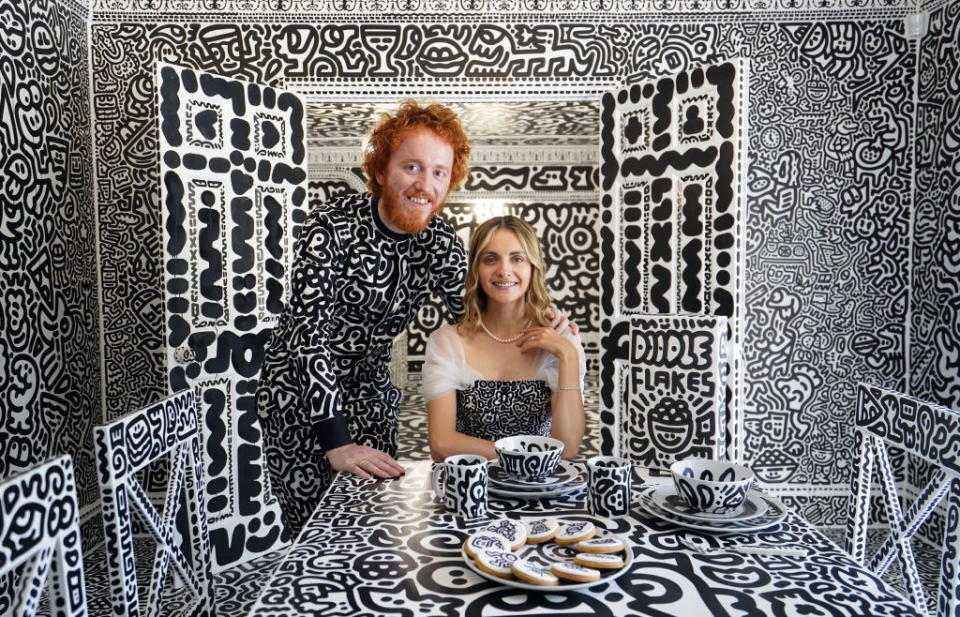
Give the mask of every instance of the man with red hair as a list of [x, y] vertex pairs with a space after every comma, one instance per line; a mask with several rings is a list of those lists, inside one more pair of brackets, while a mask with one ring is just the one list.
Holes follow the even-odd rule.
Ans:
[[[328, 201], [308, 215], [297, 240], [290, 282], [290, 297], [266, 349], [256, 398], [268, 469], [289, 536], [296, 537], [338, 469], [363, 477], [397, 478], [405, 470], [396, 462], [397, 416], [401, 394], [390, 382], [388, 369], [393, 339], [402, 332], [432, 292], [440, 296], [455, 320], [463, 314], [463, 283], [466, 267], [463, 246], [451, 225], [438, 216], [450, 191], [458, 188], [468, 172], [470, 145], [457, 116], [446, 106], [405, 101], [395, 114], [385, 114], [370, 135], [363, 162], [369, 193], [342, 196]], [[558, 313], [558, 329], [567, 327], [567, 319]]]

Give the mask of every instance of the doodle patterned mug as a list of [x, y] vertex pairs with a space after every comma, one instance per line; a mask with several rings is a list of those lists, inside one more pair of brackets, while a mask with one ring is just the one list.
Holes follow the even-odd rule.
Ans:
[[629, 511], [631, 499], [632, 475], [632, 463], [628, 460], [623, 458], [610, 456], [596, 456], [587, 460], [588, 476], [588, 510], [592, 515], [603, 516], [613, 518], [626, 516]]
[[481, 518], [487, 515], [488, 496], [488, 461], [484, 456], [467, 454], [447, 457], [442, 463], [437, 463], [433, 470], [432, 484], [434, 493], [443, 503], [447, 511], [467, 519]]

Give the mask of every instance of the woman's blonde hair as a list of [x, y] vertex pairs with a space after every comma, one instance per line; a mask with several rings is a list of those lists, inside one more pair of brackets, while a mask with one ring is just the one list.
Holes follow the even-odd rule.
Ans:
[[478, 271], [480, 254], [486, 247], [496, 231], [503, 229], [513, 232], [520, 243], [532, 267], [531, 278], [524, 297], [527, 318], [535, 325], [547, 325], [551, 322], [545, 318], [544, 313], [550, 305], [551, 301], [545, 285], [545, 267], [542, 250], [534, 229], [527, 223], [517, 217], [508, 215], [491, 218], [480, 225], [472, 232], [468, 257], [468, 270], [465, 278], [464, 315], [458, 326], [458, 332], [465, 335], [473, 334], [478, 329], [482, 314], [486, 307], [487, 297], [480, 284]]

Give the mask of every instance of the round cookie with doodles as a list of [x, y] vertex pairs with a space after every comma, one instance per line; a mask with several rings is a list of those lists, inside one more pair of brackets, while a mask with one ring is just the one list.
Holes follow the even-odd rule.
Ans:
[[583, 566], [573, 562], [559, 562], [551, 565], [550, 572], [559, 578], [575, 582], [588, 582], [599, 581], [601, 577], [601, 571]]
[[464, 550], [471, 559], [475, 559], [481, 551], [490, 549], [495, 550], [508, 551], [512, 550], [509, 541], [499, 534], [483, 530], [475, 533], [465, 540], [463, 547]]
[[479, 552], [475, 560], [477, 567], [486, 572], [494, 576], [507, 579], [513, 578], [512, 567], [519, 559], [518, 555], [510, 551], [506, 551], [493, 549], [487, 549]]
[[559, 544], [572, 544], [590, 539], [596, 534], [596, 528], [593, 523], [586, 521], [577, 521], [567, 524], [562, 527], [553, 540]]
[[552, 573], [548, 567], [532, 560], [520, 559], [512, 565], [512, 572], [518, 578], [526, 582], [538, 585], [551, 586], [555, 586], [559, 584], [559, 578]]
[[483, 529], [486, 531], [498, 534], [506, 538], [510, 545], [510, 550], [516, 550], [525, 544], [527, 539], [527, 531], [526, 527], [523, 523], [509, 519], [500, 519], [492, 523]]
[[576, 543], [573, 548], [580, 552], [591, 553], [598, 553], [602, 554], [620, 552], [626, 548], [623, 542], [619, 539], [614, 537], [607, 536], [605, 537], [597, 538], [581, 541]]
[[527, 521], [527, 538], [526, 542], [529, 544], [535, 544], [545, 542], [555, 537], [559, 530], [559, 524], [555, 519], [548, 517]]
[[587, 567], [597, 569], [617, 569], [621, 568], [625, 565], [625, 561], [621, 555], [614, 553], [603, 554], [597, 553], [578, 553], [574, 558], [574, 563]]

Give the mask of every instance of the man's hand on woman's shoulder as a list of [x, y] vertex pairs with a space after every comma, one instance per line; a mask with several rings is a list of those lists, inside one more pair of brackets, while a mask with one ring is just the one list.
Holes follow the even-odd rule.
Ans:
[[577, 324], [569, 319], [564, 313], [554, 306], [550, 306], [545, 313], [546, 318], [551, 321], [550, 327], [560, 334], [564, 334], [568, 332], [573, 335], [579, 334], [579, 328]]

